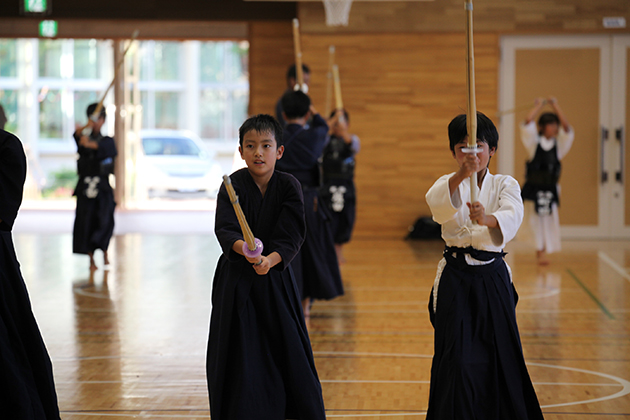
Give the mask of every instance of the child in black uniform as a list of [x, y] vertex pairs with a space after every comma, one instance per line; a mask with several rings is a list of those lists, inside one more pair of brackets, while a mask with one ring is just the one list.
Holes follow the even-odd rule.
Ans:
[[344, 110], [334, 110], [329, 121], [330, 129], [330, 138], [324, 150], [322, 158], [323, 178], [324, 186], [322, 194], [324, 199], [331, 214], [331, 224], [337, 256], [340, 263], [346, 262], [343, 256], [343, 245], [350, 241], [355, 220], [356, 208], [356, 191], [354, 181], [355, 157], [361, 147], [359, 137], [348, 132], [349, 118], [348, 113]]
[[27, 289], [21, 274], [20, 267], [14, 248], [11, 231], [22, 200], [27, 164], [21, 141], [12, 134], [0, 129], [0, 298], [2, 302], [0, 306], [0, 418], [10, 420], [60, 420], [51, 361], [32, 311]]
[[321, 388], [316, 370], [298, 293], [290, 263], [298, 252], [305, 236], [304, 206], [299, 182], [291, 175], [275, 170], [276, 161], [283, 156], [282, 130], [278, 122], [270, 115], [257, 115], [244, 122], [239, 131], [239, 151], [248, 166], [233, 173], [231, 179], [247, 221], [255, 236], [263, 242], [265, 255], [252, 259], [243, 256], [243, 235], [236, 215], [224, 185], [220, 189], [217, 199], [215, 231], [223, 251], [216, 269], [212, 292], [212, 312], [207, 357], [207, 377], [212, 420], [291, 419], [317, 420], [326, 419]]
[[[295, 64], [292, 64], [287, 70], [286, 76], [286, 80], [287, 88], [283, 94], [283, 97], [287, 92], [291, 92], [295, 90], [295, 86], [297, 82], [297, 69]], [[283, 110], [282, 99], [282, 95], [277, 101], [275, 110], [277, 119], [283, 128], [287, 124], [282, 114]], [[302, 67], [304, 84], [308, 87], [310, 80], [310, 68], [306, 64], [302, 64]]]
[[[114, 228], [114, 214], [115, 204], [113, 190], [109, 182], [109, 175], [113, 172], [114, 160], [117, 154], [115, 143], [112, 137], [102, 135], [100, 130], [105, 121], [106, 113], [103, 107], [97, 120], [89, 122], [91, 130], [89, 135], [76, 131], [73, 136], [77, 145], [79, 157], [77, 164], [79, 179], [73, 195], [77, 197], [76, 214], [73, 231], [73, 253], [86, 254], [90, 257], [90, 270], [97, 268], [94, 258], [94, 250], [99, 249], [103, 250], [105, 270], [109, 268], [108, 247]], [[89, 119], [96, 110], [97, 104], [88, 105], [87, 113]]]
[[[328, 125], [311, 104], [310, 98], [301, 91], [286, 92], [282, 99], [284, 113], [287, 124], [284, 129], [284, 142], [285, 148], [283, 159], [278, 162], [278, 169], [288, 172], [295, 176], [301, 184], [304, 197], [307, 232], [304, 244], [294, 264], [296, 279], [301, 291], [303, 309], [305, 317], [310, 316], [310, 304], [312, 299], [331, 299], [344, 293], [330, 224], [330, 215], [320, 195], [321, 178], [319, 162], [328, 136]], [[307, 126], [307, 120], [312, 116], [312, 122]]]

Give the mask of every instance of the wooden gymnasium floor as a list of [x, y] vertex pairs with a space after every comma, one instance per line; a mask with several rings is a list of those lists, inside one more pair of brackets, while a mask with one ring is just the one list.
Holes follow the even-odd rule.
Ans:
[[[71, 255], [71, 236], [16, 234], [16, 248], [31, 295], [33, 307], [53, 361], [60, 406], [63, 420], [121, 419], [207, 419], [209, 415], [204, 365], [210, 309], [210, 285], [219, 250], [213, 236], [126, 235], [115, 237], [111, 247], [113, 270], [108, 274], [99, 269], [92, 279], [86, 269], [87, 259]], [[427, 404], [433, 336], [427, 313], [427, 300], [442, 247], [441, 242], [373, 241], [355, 240], [346, 249], [347, 262], [342, 269], [347, 292], [343, 298], [315, 304], [310, 333], [329, 418], [354, 419], [424, 419]], [[564, 252], [553, 256], [553, 264], [544, 270], [536, 267], [532, 248], [518, 243], [510, 245], [508, 258], [521, 299], [517, 311], [526, 360], [547, 420], [630, 419], [630, 242], [564, 242]]]

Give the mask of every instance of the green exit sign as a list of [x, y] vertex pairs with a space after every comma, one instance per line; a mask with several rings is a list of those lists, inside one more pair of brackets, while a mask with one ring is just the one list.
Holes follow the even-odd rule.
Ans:
[[44, 37], [53, 38], [57, 36], [58, 28], [57, 21], [51, 20], [45, 20], [40, 22], [39, 27], [39, 36]]
[[22, 14], [27, 15], [43, 15], [50, 14], [52, 4], [52, 0], [20, 0], [21, 10], [22, 8]]

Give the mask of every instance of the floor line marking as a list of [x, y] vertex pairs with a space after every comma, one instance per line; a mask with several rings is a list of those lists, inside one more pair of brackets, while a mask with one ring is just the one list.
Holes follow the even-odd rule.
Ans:
[[598, 251], [598, 257], [605, 262], [618, 273], [623, 277], [629, 281], [630, 281], [630, 274], [622, 267], [615, 262], [612, 258], [602, 251]]
[[409, 358], [426, 358], [431, 359], [434, 357], [431, 355], [411, 354], [391, 353], [384, 353], [362, 352], [349, 352], [327, 351], [314, 351], [312, 355], [331, 355], [354, 356], [361, 356], [384, 357]]
[[600, 300], [591, 292], [573, 272], [569, 269], [567, 269], [567, 271], [570, 275], [583, 289], [600, 308], [610, 319], [615, 319], [614, 315], [610, 312]]
[[[328, 309], [321, 308], [317, 308], [312, 309], [311, 316], [316, 318], [318, 315], [331, 314], [423, 314], [428, 312], [426, 308], [415, 310], [389, 310], [385, 309], [381, 310], [370, 310], [336, 309], [332, 308]], [[587, 314], [600, 313], [599, 309], [526, 309], [517, 309], [517, 313], [528, 314]], [[615, 309], [609, 311], [614, 314], [621, 314], [630, 313], [630, 309]]]
[[[131, 414], [115, 413], [102, 413], [97, 412], [89, 413], [78, 411], [60, 411], [65, 415], [73, 415], [89, 416], [112, 417], [152, 418], [193, 418], [206, 417], [205, 413], [185, 415], [171, 414], [158, 414], [142, 412], [130, 413]], [[163, 411], [169, 411], [168, 409]]]
[[[422, 412], [395, 413], [381, 414], [337, 414], [339, 415], [331, 414], [327, 414], [326, 417], [329, 418], [350, 418], [365, 417], [363, 418], [373, 417], [380, 418], [380, 417], [409, 416], [424, 416], [428, 412], [424, 411]], [[377, 409], [373, 411], [378, 411]]]
[[555, 296], [559, 294], [560, 290], [556, 288], [550, 290], [541, 292], [534, 294], [522, 296], [522, 298], [519, 294], [519, 300], [537, 299]]
[[428, 300], [426, 301], [418, 301], [380, 302], [360, 302], [362, 301], [354, 302], [317, 302], [315, 306], [318, 307], [330, 307], [353, 306], [392, 306], [411, 305], [421, 305], [426, 306]]
[[[103, 384], [131, 383], [135, 384], [156, 383], [168, 383], [174, 386], [183, 385], [190, 385], [197, 386], [206, 384], [206, 379], [192, 380], [181, 380], [177, 381], [169, 380], [163, 380], [147, 379], [145, 380], [116, 380], [76, 381], [55, 381], [56, 384], [92, 384], [96, 385]], [[356, 380], [334, 379], [320, 379], [321, 383], [376, 384], [430, 384], [430, 380]], [[534, 382], [534, 385], [547, 386], [576, 386], [611, 387], [625, 386], [620, 383], [586, 383], [554, 382]]]
[[614, 394], [603, 397], [580, 401], [555, 404], [548, 404], [540, 407], [543, 408], [547, 408], [568, 406], [612, 400], [630, 394], [630, 381], [617, 377], [603, 373], [582, 369], [544, 364], [529, 362], [527, 362], [527, 365], [556, 369], [561, 370], [566, 370], [600, 376], [617, 382], [623, 387], [622, 390]]

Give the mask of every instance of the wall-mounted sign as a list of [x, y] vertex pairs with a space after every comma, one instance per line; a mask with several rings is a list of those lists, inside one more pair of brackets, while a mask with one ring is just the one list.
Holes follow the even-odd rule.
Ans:
[[39, 27], [39, 35], [42, 37], [53, 38], [57, 36], [58, 29], [58, 25], [57, 21], [53, 20], [45, 20], [40, 22]]
[[20, 0], [21, 15], [47, 15], [51, 13], [52, 9], [52, 0]]

